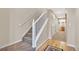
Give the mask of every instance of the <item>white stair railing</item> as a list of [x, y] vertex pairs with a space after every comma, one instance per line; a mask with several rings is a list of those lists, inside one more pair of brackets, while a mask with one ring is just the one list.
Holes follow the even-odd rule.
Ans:
[[48, 21], [47, 17], [47, 13], [46, 15], [47, 12], [45, 12], [41, 14], [41, 16], [35, 21], [33, 18], [32, 27], [32, 47], [35, 48], [36, 48], [38, 42], [40, 39], [40, 41], [45, 38], [45, 34], [47, 33], [43, 32], [45, 29]]
[[[52, 39], [52, 37], [55, 31], [53, 32], [53, 29], [55, 29], [56, 30], [55, 27], [52, 27], [52, 23], [53, 23], [53, 13], [52, 12], [51, 13], [50, 12], [45, 12], [40, 15], [40, 17], [36, 21], [34, 19], [32, 24], [32, 47], [35, 48], [39, 45], [48, 39]], [[55, 23], [54, 24], [56, 25]], [[48, 16], [48, 15], [50, 15]], [[52, 28], [54, 28], [52, 29]], [[53, 32], [53, 33], [52, 33]]]

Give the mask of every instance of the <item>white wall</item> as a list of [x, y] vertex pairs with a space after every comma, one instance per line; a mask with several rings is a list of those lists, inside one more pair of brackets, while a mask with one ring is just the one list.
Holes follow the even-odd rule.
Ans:
[[9, 40], [9, 9], [6, 9], [0, 8], [0, 47], [4, 46], [4, 45], [8, 44]]
[[[27, 34], [27, 32], [31, 27], [32, 21], [34, 17], [34, 19], [38, 18], [38, 16], [46, 9], [39, 9], [31, 8], [33, 9], [29, 8], [15, 8], [11, 9], [0, 9], [0, 25], [1, 23], [0, 28], [0, 48], [7, 46], [22, 40], [22, 36], [23, 37], [26, 32]], [[24, 23], [26, 24], [23, 24]]]
[[72, 8], [68, 8], [70, 9], [66, 9], [67, 13], [67, 23], [66, 28], [67, 26], [66, 30], [67, 38], [67, 43], [72, 46], [75, 47], [76, 47], [76, 9]]
[[33, 19], [35, 19], [41, 14], [42, 10], [43, 9], [37, 9], [31, 8], [33, 9], [29, 8], [22, 8], [20, 9], [10, 9], [10, 43], [17, 42], [17, 41], [22, 40], [22, 38], [25, 34], [26, 33], [27, 33], [30, 28], [31, 28]]
[[79, 8], [77, 8], [76, 11], [76, 19], [74, 24], [76, 24], [76, 29], [75, 27], [76, 31], [76, 44], [78, 52], [79, 50]]
[[[51, 39], [51, 35], [53, 38], [54, 34], [58, 31], [59, 23], [58, 25], [58, 20], [55, 15], [51, 10], [52, 9], [47, 10], [50, 12], [48, 12], [49, 24], [49, 28], [50, 26], [49, 30], [49, 34], [52, 34], [48, 36], [50, 37], [49, 38]], [[52, 24], [52, 25], [51, 26], [51, 24]]]
[[66, 25], [67, 29], [66, 27], [67, 31], [66, 30], [67, 33], [67, 43], [70, 44], [76, 48], [76, 50], [79, 50], [79, 8], [68, 8], [70, 9], [66, 9], [67, 13], [67, 27]]

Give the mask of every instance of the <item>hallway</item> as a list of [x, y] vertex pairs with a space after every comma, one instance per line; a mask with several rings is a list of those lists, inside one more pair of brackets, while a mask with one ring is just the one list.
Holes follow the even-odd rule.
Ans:
[[54, 34], [56, 35], [53, 36], [53, 40], [54, 39], [66, 42], [66, 35], [64, 31], [60, 31]]
[[[37, 48], [41, 45], [43, 45], [41, 44], [49, 39], [56, 40], [57, 40], [61, 42], [65, 42], [67, 44], [72, 44], [70, 45], [75, 46], [76, 41], [78, 42], [76, 39], [75, 41], [76, 37], [76, 30], [73, 28], [75, 27], [74, 22], [75, 22], [74, 19], [76, 19], [71, 16], [74, 16], [74, 12], [72, 15], [72, 11], [75, 11], [73, 10], [72, 9], [67, 12], [69, 13], [64, 12], [67, 10], [64, 8], [59, 8], [43, 9], [29, 9], [25, 8], [27, 9], [1, 9], [0, 13], [1, 12], [7, 11], [4, 14], [4, 15], [2, 15], [3, 13], [1, 15], [3, 16], [1, 17], [6, 16], [6, 17], [5, 19], [4, 18], [1, 18], [4, 19], [4, 20], [2, 20], [1, 19], [1, 24], [5, 25], [4, 26], [1, 25], [2, 28], [1, 29], [0, 35], [1, 35], [0, 45], [1, 49], [0, 50], [3, 51], [33, 51], [32, 47], [33, 48]], [[5, 20], [6, 19], [7, 18], [8, 22], [7, 20], [5, 24], [4, 22]], [[11, 11], [9, 14], [9, 10]], [[6, 24], [7, 24], [9, 25], [6, 26]], [[71, 10], [71, 14], [70, 12]], [[68, 18], [67, 16], [68, 14]], [[11, 44], [12, 42], [12, 46]]]

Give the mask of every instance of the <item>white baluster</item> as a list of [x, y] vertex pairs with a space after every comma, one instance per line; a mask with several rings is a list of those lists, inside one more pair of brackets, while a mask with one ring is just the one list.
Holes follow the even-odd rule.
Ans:
[[36, 33], [35, 26], [35, 22], [33, 18], [32, 27], [32, 47], [35, 48], [36, 46], [35, 39], [36, 41]]

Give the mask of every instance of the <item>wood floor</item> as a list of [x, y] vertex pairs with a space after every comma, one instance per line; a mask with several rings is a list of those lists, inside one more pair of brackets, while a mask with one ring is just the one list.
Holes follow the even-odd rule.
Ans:
[[32, 45], [26, 42], [22, 41], [20, 42], [15, 44], [4, 48], [2, 49], [0, 49], [0, 51], [33, 51], [32, 46]]
[[66, 33], [64, 31], [60, 31], [56, 33], [55, 33], [53, 37], [53, 39], [55, 39], [66, 42]]
[[19, 42], [10, 46], [0, 49], [0, 51], [33, 51], [32, 46], [32, 28], [28, 31], [29, 32], [25, 34], [21, 42]]
[[[20, 42], [10, 46], [6, 47], [2, 49], [0, 49], [0, 51], [33, 51], [32, 44], [31, 45], [31, 41], [32, 40], [28, 41], [25, 39], [29, 39], [31, 38], [26, 38], [26, 35], [24, 39], [24, 40]], [[63, 46], [63, 44], [60, 44], [62, 42], [66, 42], [65, 32], [64, 31], [60, 31], [56, 33], [53, 37], [54, 40], [55, 38], [54, 42], [53, 40], [48, 40], [47, 43], [46, 43], [43, 45], [41, 45], [43, 46], [36, 50], [39, 51], [37, 50], [42, 51], [47, 47], [47, 45], [56, 45], [56, 47], [61, 47], [61, 45]], [[66, 50], [65, 48], [62, 48], [66, 51], [72, 51], [76, 50], [72, 47], [65, 45], [66, 46]], [[31, 37], [30, 34], [29, 36]], [[56, 42], [56, 40], [57, 40], [57, 41]], [[55, 43], [56, 44], [54, 44], [54, 43]]]
[[[68, 46], [65, 42], [61, 41], [54, 39], [56, 40], [50, 39], [48, 39], [45, 43], [35, 50], [40, 51], [46, 51], [47, 47], [49, 46], [59, 48], [63, 49], [63, 51], [74, 51], [76, 50], [72, 47]], [[55, 51], [54, 49], [53, 51]]]
[[66, 36], [64, 31], [60, 31], [58, 32], [54, 35], [52, 39], [50, 39], [47, 41], [43, 43], [44, 44], [40, 46], [35, 50], [40, 51], [44, 51], [47, 47], [48, 46], [53, 46], [58, 48], [62, 47], [63, 51], [75, 51], [75, 48], [68, 46], [66, 42]]

